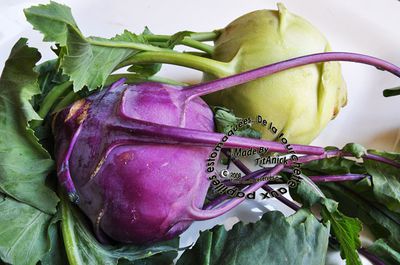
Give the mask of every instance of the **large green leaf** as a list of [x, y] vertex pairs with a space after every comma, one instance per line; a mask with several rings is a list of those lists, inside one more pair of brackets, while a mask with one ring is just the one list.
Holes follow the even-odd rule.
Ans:
[[328, 245], [329, 231], [329, 223], [325, 224], [320, 223], [311, 213], [305, 210], [301, 210], [289, 217], [285, 218], [283, 214], [277, 211], [265, 213], [260, 221], [246, 225], [239, 223], [233, 226], [232, 230], [228, 231], [222, 226], [217, 226], [210, 230], [201, 232], [200, 236], [193, 248], [185, 251], [177, 263], [179, 265], [217, 265], [226, 264], [245, 265], [249, 264], [256, 265], [305, 265], [319, 265], [324, 264]]
[[[62, 198], [62, 228], [65, 247], [66, 245], [68, 260], [71, 265], [101, 264], [108, 265], [117, 265], [118, 261], [124, 259], [130, 262], [129, 264], [147, 264], [146, 258], [150, 258], [148, 264], [171, 264], [177, 253], [179, 242], [178, 237], [170, 241], [153, 244], [149, 246], [142, 246], [128, 245], [114, 246], [102, 245], [95, 239], [84, 218], [77, 209], [74, 208], [66, 198]], [[163, 263], [149, 263], [152, 259], [161, 255]]]
[[2, 197], [0, 200], [0, 259], [9, 264], [22, 265], [34, 265], [49, 251], [50, 245], [50, 239], [48, 233], [48, 228], [51, 222], [52, 216], [47, 214], [28, 205], [17, 201], [9, 197]]
[[[77, 91], [81, 90], [85, 85], [89, 87], [90, 90], [97, 88], [96, 87], [104, 85], [108, 77], [113, 71], [118, 64], [137, 51], [130, 49], [113, 47], [111, 41], [106, 39], [92, 37], [87, 39], [68, 26], [67, 47], [68, 53], [63, 57], [62, 66], [65, 74], [69, 75], [74, 83], [74, 90]], [[112, 40], [119, 41], [134, 42], [139, 41], [139, 38], [135, 38], [135, 35], [126, 30], [124, 33], [113, 38]], [[93, 41], [107, 45], [107, 46], [92, 45]]]
[[[50, 4], [34, 6], [24, 10], [27, 20], [33, 25], [35, 29], [43, 33], [45, 41], [55, 42], [65, 48], [61, 65], [65, 74], [69, 75], [74, 84], [74, 90], [79, 92], [85, 85], [91, 90], [104, 85], [108, 76], [115, 70], [116, 66], [135, 53], [142, 51], [158, 51], [163, 49], [149, 44], [145, 39], [130, 32], [126, 31], [122, 34], [110, 39], [91, 37], [85, 38], [75, 22], [69, 7], [51, 1]], [[137, 68], [140, 74], [149, 70], [145, 66], [145, 70]], [[153, 74], [159, 70], [158, 66], [150, 71]]]
[[28, 21], [33, 25], [34, 29], [41, 31], [44, 35], [44, 41], [54, 42], [58, 43], [62, 46], [66, 46], [68, 26], [73, 28], [75, 32], [80, 33], [80, 32], [72, 15], [71, 10], [68, 6], [60, 4], [51, 0], [49, 4], [43, 5], [33, 6], [24, 10], [25, 15]]
[[[357, 249], [361, 247], [361, 243], [359, 238], [359, 234], [362, 229], [362, 223], [357, 219], [346, 216], [338, 210], [338, 203], [332, 200], [327, 198], [310, 184], [306, 176], [303, 176], [303, 180], [296, 188], [291, 190], [291, 194], [295, 200], [301, 202], [304, 206], [309, 208], [317, 204], [321, 205], [321, 214], [325, 222], [329, 221], [331, 225], [333, 234], [339, 243], [342, 258], [346, 260], [346, 264], [351, 265], [357, 264], [361, 265], [361, 261], [357, 252]], [[335, 170], [337, 170], [337, 161], [333, 161]]]
[[[373, 160], [366, 159], [364, 162], [365, 167], [367, 171], [372, 177], [372, 188], [374, 196], [374, 199], [383, 204], [389, 209], [395, 212], [400, 213], [400, 169], [393, 166], [389, 165]], [[375, 154], [383, 156], [396, 161], [400, 162], [400, 154], [381, 152], [371, 150], [368, 152]]]
[[45, 185], [45, 179], [48, 174], [53, 168], [54, 164], [48, 153], [39, 143], [33, 132], [28, 126], [29, 121], [40, 119], [29, 102], [32, 97], [40, 92], [37, 83], [37, 79], [38, 75], [32, 70], [35, 64], [40, 58], [40, 54], [35, 48], [30, 48], [26, 45], [27, 39], [20, 39], [14, 46], [6, 63], [0, 79], [0, 191], [22, 202], [24, 202], [45, 212], [50, 213], [55, 213], [58, 199], [55, 193]]
[[324, 220], [330, 221], [333, 233], [340, 245], [339, 245], [341, 256], [342, 258], [346, 259], [346, 264], [351, 265], [362, 264], [357, 251], [361, 246], [359, 235], [362, 229], [362, 225], [359, 219], [349, 217], [341, 213], [338, 209], [338, 204], [332, 200], [324, 198], [321, 200], [321, 204], [323, 205], [321, 213]]

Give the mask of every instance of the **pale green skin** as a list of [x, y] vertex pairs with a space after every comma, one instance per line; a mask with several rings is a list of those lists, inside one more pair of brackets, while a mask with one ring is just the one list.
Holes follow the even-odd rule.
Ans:
[[[268, 122], [272, 121], [278, 130], [283, 132], [290, 143], [309, 144], [346, 103], [347, 97], [346, 86], [341, 73], [340, 63], [335, 62], [328, 62], [315, 65], [309, 65], [295, 68], [239, 86], [214, 93], [204, 97], [207, 103], [211, 105], [223, 106], [233, 110], [238, 117], [255, 117], [259, 115], [263, 116]], [[329, 44], [323, 35], [313, 26], [305, 20], [288, 12], [282, 5], [278, 5], [280, 11], [266, 10], [255, 11], [238, 18], [225, 28], [215, 43], [214, 59], [225, 62], [229, 62], [235, 66], [235, 72], [241, 72], [287, 59], [314, 53], [326, 52], [331, 50]], [[264, 139], [275, 140], [279, 133], [273, 135], [264, 127], [255, 127], [261, 132]]]

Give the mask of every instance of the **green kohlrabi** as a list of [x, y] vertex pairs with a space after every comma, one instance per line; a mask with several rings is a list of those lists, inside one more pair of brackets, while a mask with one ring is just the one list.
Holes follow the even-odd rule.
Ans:
[[[205, 97], [207, 103], [233, 109], [238, 116], [243, 117], [259, 115], [266, 117], [285, 133], [289, 140], [294, 143], [310, 143], [332, 118], [336, 116], [342, 106], [346, 105], [346, 87], [343, 80], [339, 63], [335, 62], [325, 62], [327, 63], [308, 65], [292, 69], [252, 82], [230, 89], [211, 94]], [[245, 15], [237, 19], [224, 28], [215, 43], [215, 47], [212, 58], [234, 65], [235, 72], [241, 72], [292, 58], [314, 53], [327, 52], [331, 50], [330, 45], [322, 34], [312, 25], [302, 18], [288, 12], [284, 5], [278, 4], [279, 11], [265, 10], [259, 10]], [[269, 134], [267, 130], [262, 130], [264, 139], [274, 139], [275, 135]]]

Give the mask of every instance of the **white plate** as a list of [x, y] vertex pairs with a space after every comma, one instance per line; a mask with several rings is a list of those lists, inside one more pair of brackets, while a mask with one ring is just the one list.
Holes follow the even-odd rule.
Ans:
[[[141, 32], [146, 25], [154, 32], [168, 34], [182, 30], [205, 31], [223, 27], [239, 16], [257, 9], [276, 9], [276, 1], [215, 0], [189, 1], [178, 0], [160, 1], [153, 0], [141, 1], [106, 0], [89, 1], [67, 0], [62, 2], [71, 7], [76, 21], [85, 35], [109, 37], [128, 29], [134, 32]], [[327, 1], [311, 0], [287, 0], [283, 2], [289, 10], [307, 19], [325, 34], [335, 51], [350, 51], [372, 55], [400, 65], [400, 36], [398, 29], [400, 22], [400, 2], [395, 0], [331, 0]], [[400, 150], [400, 140], [399, 98], [383, 98], [382, 89], [399, 86], [400, 80], [389, 74], [378, 71], [371, 67], [352, 63], [342, 63], [343, 73], [348, 85], [349, 102], [336, 119], [330, 123], [313, 144], [322, 146], [333, 145], [340, 147], [349, 142], [356, 142], [371, 148], [377, 148], [389, 151]], [[31, 28], [25, 19], [22, 9], [37, 3], [46, 3], [46, 1], [2, 0], [0, 4], [0, 70], [1, 70], [12, 46], [20, 36], [28, 37], [30, 45], [39, 48], [45, 60], [53, 56], [48, 44], [41, 42], [42, 36]], [[225, 223], [230, 225], [239, 218], [248, 221], [255, 221], [260, 215], [260, 210], [278, 209], [289, 215], [291, 211], [273, 199], [267, 202], [246, 202], [229, 213], [214, 220], [195, 223], [182, 237], [182, 244], [186, 245], [195, 240], [199, 231], [212, 227], [217, 223]], [[200, 80], [201, 73], [173, 66], [163, 68], [162, 75], [181, 80]], [[327, 264], [344, 264], [335, 252], [328, 257]], [[365, 264], [371, 264], [365, 260]]]

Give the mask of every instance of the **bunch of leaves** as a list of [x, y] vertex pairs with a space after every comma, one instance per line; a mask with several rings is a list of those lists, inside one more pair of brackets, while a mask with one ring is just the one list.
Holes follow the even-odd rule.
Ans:
[[[356, 182], [352, 181], [336, 183], [332, 182], [318, 183], [318, 185], [327, 197], [339, 202], [339, 209], [344, 213], [348, 215], [359, 219], [368, 227], [375, 237], [373, 244], [367, 248], [369, 252], [377, 256], [388, 264], [400, 264], [400, 196], [399, 192], [400, 188], [400, 174], [399, 169], [391, 165], [374, 160], [364, 158], [362, 162], [340, 157], [335, 157], [309, 163], [304, 165], [304, 171], [311, 175], [319, 175], [323, 174], [327, 175], [350, 174], [364, 174], [370, 176]], [[364, 153], [368, 153], [374, 155], [378, 155], [400, 163], [400, 154], [373, 150], [365, 150], [357, 155], [360, 156]], [[359, 145], [350, 145], [356, 149], [361, 150]], [[303, 192], [303, 199], [306, 195]]]

